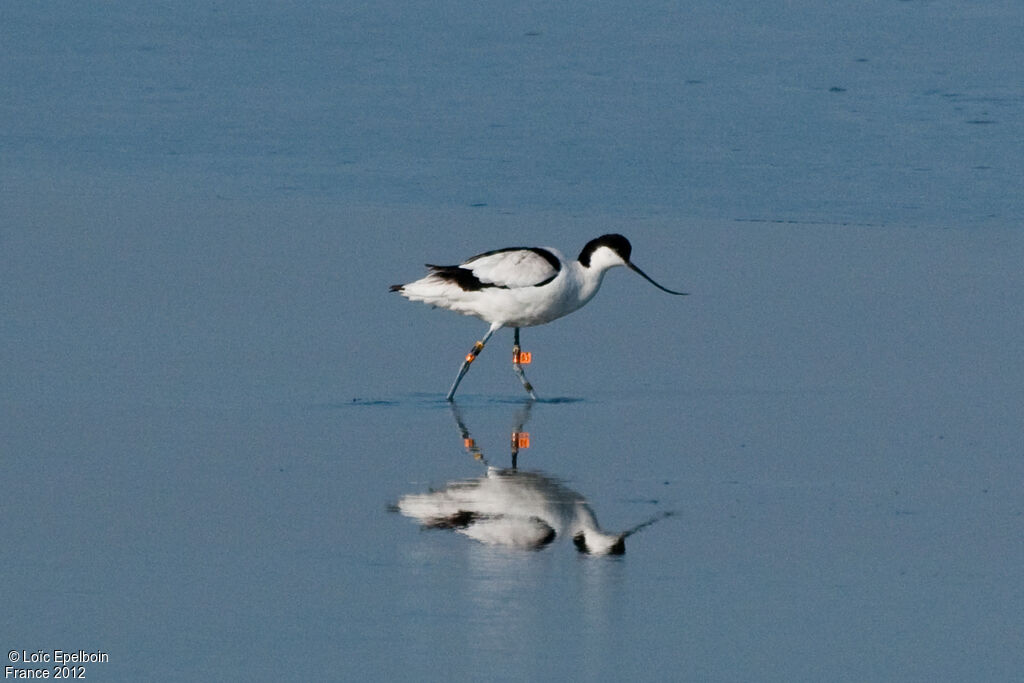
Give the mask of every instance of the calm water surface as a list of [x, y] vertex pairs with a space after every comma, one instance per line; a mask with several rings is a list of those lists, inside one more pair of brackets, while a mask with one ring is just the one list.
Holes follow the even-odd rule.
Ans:
[[[1018, 680], [1024, 667], [1023, 355], [1023, 65], [1019, 3], [877, 2], [844, 9], [805, 3], [590, 4], [587, 8], [380, 4], [319, 7], [32, 3], [0, 9], [0, 358], [0, 478], [3, 482], [0, 642], [9, 652], [104, 651], [110, 661], [85, 666], [88, 680]], [[483, 323], [408, 303], [386, 288], [422, 275], [422, 266], [509, 245], [551, 245], [571, 254], [605, 231], [627, 234], [638, 266], [687, 298], [667, 297], [625, 270], [612, 272], [591, 305], [550, 326], [522, 330], [540, 402], [528, 404], [510, 367], [511, 332], [497, 333], [462, 385], [455, 409], [441, 399]], [[595, 542], [623, 537], [624, 554], [580, 553], [572, 537], [585, 529]]]

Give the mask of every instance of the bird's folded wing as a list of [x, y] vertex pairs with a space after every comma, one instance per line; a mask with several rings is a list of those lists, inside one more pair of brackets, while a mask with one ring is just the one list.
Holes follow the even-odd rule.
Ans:
[[537, 286], [545, 284], [556, 277], [561, 268], [560, 260], [551, 251], [539, 248], [514, 248], [488, 252], [475, 256], [461, 264], [460, 268], [470, 270], [476, 278], [486, 285], [509, 288]]

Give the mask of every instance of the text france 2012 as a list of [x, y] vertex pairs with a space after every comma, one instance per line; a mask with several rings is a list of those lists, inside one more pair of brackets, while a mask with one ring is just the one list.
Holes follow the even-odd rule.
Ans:
[[108, 653], [103, 651], [69, 650], [56, 649], [52, 650], [36, 649], [38, 650], [10, 650], [8, 654], [9, 664], [5, 665], [4, 678], [20, 680], [33, 679], [84, 679], [90, 670], [95, 671], [95, 665], [110, 662]]

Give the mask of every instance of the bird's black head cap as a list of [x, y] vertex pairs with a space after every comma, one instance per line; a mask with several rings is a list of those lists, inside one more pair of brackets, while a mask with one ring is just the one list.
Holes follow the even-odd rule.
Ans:
[[631, 245], [627, 238], [619, 234], [605, 234], [588, 242], [581, 251], [578, 260], [583, 266], [589, 267], [592, 254], [600, 247], [608, 247], [620, 255], [624, 261], [629, 262], [631, 253]]
[[[579, 552], [585, 554], [591, 554], [592, 550], [588, 545], [584, 534], [580, 532], [573, 537], [573, 544]], [[623, 555], [625, 552], [625, 535], [620, 537], [607, 549], [606, 554], [611, 555]]]

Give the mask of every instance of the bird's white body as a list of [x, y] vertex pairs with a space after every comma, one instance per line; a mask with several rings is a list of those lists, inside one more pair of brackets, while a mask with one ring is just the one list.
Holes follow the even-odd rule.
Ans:
[[600, 287], [606, 272], [615, 266], [627, 266], [660, 289], [672, 294], [682, 294], [659, 285], [630, 261], [631, 245], [623, 235], [607, 234], [588, 242], [576, 260], [569, 260], [555, 248], [518, 247], [485, 252], [453, 266], [427, 265], [431, 272], [425, 277], [407, 284], [391, 286], [391, 290], [411, 300], [477, 317], [489, 323], [490, 327], [483, 339], [477, 342], [467, 356], [447, 396], [450, 402], [469, 367], [494, 332], [503, 327], [512, 327], [516, 330], [513, 349], [514, 369], [531, 397], [536, 397], [520, 366], [519, 328], [545, 324], [578, 310], [592, 299]]
[[608, 268], [626, 264], [610, 249], [598, 252], [606, 258], [592, 260], [589, 267], [567, 259], [555, 248], [542, 249], [559, 262], [558, 268], [535, 250], [519, 249], [488, 253], [462, 263], [459, 268], [467, 271], [484, 285], [478, 289], [465, 289], [457, 282], [435, 272], [419, 280], [402, 286], [400, 293], [410, 300], [422, 302], [459, 313], [474, 316], [499, 327], [527, 327], [545, 324], [579, 309], [591, 300], [597, 292]]

